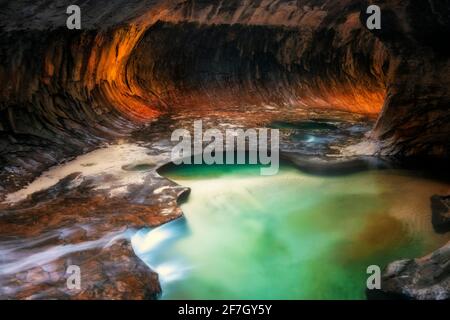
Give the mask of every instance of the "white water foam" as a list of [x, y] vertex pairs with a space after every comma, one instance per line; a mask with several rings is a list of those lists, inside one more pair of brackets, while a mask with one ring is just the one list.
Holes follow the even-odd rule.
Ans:
[[[96, 248], [105, 248], [113, 244], [115, 241], [130, 237], [129, 233], [120, 231], [108, 234], [99, 239], [75, 244], [66, 244], [54, 246], [42, 251], [36, 251], [31, 248], [27, 249], [21, 248], [21, 245], [17, 245], [14, 249], [6, 243], [2, 243], [0, 247], [0, 255], [3, 256], [6, 263], [0, 265], [0, 275], [14, 274], [37, 266], [44, 266], [66, 255], [71, 253], [95, 249]], [[34, 241], [23, 243], [28, 248]], [[37, 239], [34, 242], [35, 244], [46, 239]]]

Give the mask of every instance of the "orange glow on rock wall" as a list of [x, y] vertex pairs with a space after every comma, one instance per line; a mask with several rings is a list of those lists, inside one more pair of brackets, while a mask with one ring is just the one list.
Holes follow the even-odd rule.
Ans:
[[[141, 82], [136, 80], [136, 75], [140, 70], [139, 64], [129, 68], [130, 57], [148, 29], [158, 21], [168, 21], [172, 23], [183, 21], [193, 21], [210, 25], [217, 22], [228, 23], [231, 22], [219, 16], [209, 19], [200, 14], [194, 17], [187, 17], [179, 10], [168, 11], [162, 4], [161, 7], [156, 7], [123, 25], [93, 33], [83, 33], [71, 43], [69, 48], [61, 47], [56, 44], [51, 44], [45, 56], [43, 82], [49, 84], [56, 78], [75, 97], [95, 106], [100, 110], [106, 105], [111, 106], [120, 113], [135, 120], [145, 120], [153, 118], [169, 109], [174, 110], [185, 107], [194, 108], [234, 105], [255, 105], [273, 102], [283, 104], [289, 103], [296, 106], [319, 108], [332, 108], [372, 115], [378, 114], [381, 110], [385, 97], [384, 79], [382, 75], [378, 75], [380, 81], [376, 85], [357, 80], [359, 75], [353, 70], [349, 70], [355, 83], [347, 80], [343, 84], [337, 79], [315, 79], [311, 82], [301, 83], [285, 90], [281, 90], [276, 98], [270, 88], [257, 88], [259, 84], [251, 84], [237, 88], [231, 88], [227, 84], [194, 86], [189, 88], [166, 79], [153, 78], [148, 82], [152, 85], [143, 86]], [[339, 31], [344, 38], [351, 34], [347, 29], [355, 28], [358, 23], [355, 13]], [[64, 60], [69, 49], [72, 68], [65, 68]], [[380, 64], [384, 57], [384, 50], [375, 49], [381, 52], [381, 57], [374, 57], [375, 64]], [[316, 27], [321, 19], [309, 21]], [[373, 69], [380, 70], [381, 65], [375, 65]], [[279, 21], [268, 21], [267, 23], [279, 24]], [[257, 95], [264, 90], [263, 96]], [[295, 24], [292, 20], [288, 25]], [[149, 63], [159, 63], [155, 60]], [[263, 22], [251, 22], [257, 24]]]

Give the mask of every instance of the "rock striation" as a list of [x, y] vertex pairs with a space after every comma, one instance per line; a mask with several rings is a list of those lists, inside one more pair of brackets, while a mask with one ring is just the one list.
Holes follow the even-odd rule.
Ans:
[[[241, 1], [117, 0], [106, 3], [78, 1], [19, 0], [0, 4], [0, 55], [2, 60], [0, 74], [0, 133], [1, 188], [11, 190], [17, 189], [44, 169], [66, 157], [84, 152], [106, 141], [119, 138], [140, 123], [166, 112], [175, 112], [180, 108], [201, 108], [206, 105], [211, 106], [238, 105], [255, 108], [267, 103], [283, 105], [333, 108], [380, 116], [371, 136], [379, 144], [378, 153], [401, 156], [448, 156], [449, 53], [445, 40], [449, 35], [448, 1], [431, 1], [419, 3], [412, 1], [377, 1], [382, 10], [382, 30], [368, 31], [365, 26], [365, 10], [371, 2], [318, 0]], [[65, 10], [69, 4], [79, 4], [82, 14], [82, 30], [67, 30]]]
[[[450, 38], [450, 0], [413, 1], [387, 0], [376, 1], [382, 10], [382, 29], [369, 31], [365, 26], [366, 7], [374, 1], [344, 0], [114, 0], [110, 1], [54, 0], [19, 0], [0, 2], [0, 200], [8, 193], [19, 189], [49, 167], [111, 141], [127, 138], [132, 131], [162, 115], [196, 110], [197, 115], [210, 115], [211, 109], [220, 110], [231, 107], [263, 115], [268, 106], [279, 108], [328, 108], [362, 114], [377, 120], [370, 136], [376, 154], [400, 157], [449, 157], [450, 51], [446, 40]], [[127, 199], [116, 202], [84, 185], [68, 192], [61, 181], [50, 193], [67, 201], [63, 215], [58, 197], [30, 200], [12, 208], [0, 207], [1, 243], [17, 246], [16, 238], [31, 239], [54, 246], [95, 241], [123, 231], [118, 226], [133, 228], [157, 225], [179, 216], [181, 212], [160, 216], [163, 209], [174, 208], [175, 191], [166, 197], [172, 201], [162, 209], [160, 196], [150, 200]], [[89, 266], [91, 283], [103, 282], [102, 291], [94, 285], [77, 296], [65, 291], [53, 292], [48, 283], [58, 282], [65, 267], [65, 260], [55, 260], [56, 270], [30, 270], [17, 276], [2, 288], [20, 289], [1, 293], [6, 297], [39, 298], [34, 294], [40, 290], [46, 298], [130, 298], [127, 292], [134, 291], [132, 298], [155, 298], [159, 291], [156, 275], [142, 265], [131, 251], [129, 241], [125, 238], [105, 248], [103, 244], [74, 257], [78, 264]], [[443, 297], [430, 276], [421, 294], [401, 280], [404, 274], [414, 280], [432, 268], [433, 273], [448, 271], [446, 248], [432, 256], [438, 264], [427, 263], [427, 258], [402, 263], [389, 274], [394, 291], [414, 298]], [[74, 4], [79, 5], [82, 13], [82, 30], [66, 29], [66, 7]], [[57, 236], [52, 232], [73, 224], [79, 231]], [[77, 224], [81, 221], [91, 221], [95, 237]], [[131, 206], [132, 210], [126, 216], [118, 209]], [[43, 288], [27, 287], [30, 282], [42, 284]]]

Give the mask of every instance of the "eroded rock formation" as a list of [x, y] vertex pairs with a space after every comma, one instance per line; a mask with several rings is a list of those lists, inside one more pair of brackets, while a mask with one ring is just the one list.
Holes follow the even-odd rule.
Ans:
[[[232, 106], [257, 110], [265, 105], [338, 109], [379, 117], [370, 137], [377, 145], [376, 153], [399, 156], [431, 156], [448, 157], [449, 147], [450, 61], [446, 39], [450, 38], [449, 1], [376, 1], [382, 10], [382, 30], [370, 31], [365, 28], [365, 10], [371, 1], [343, 0], [201, 0], [146, 0], [82, 1], [19, 0], [0, 3], [0, 200], [7, 193], [18, 189], [51, 165], [96, 147], [101, 143], [122, 138], [138, 126], [166, 112], [175, 113], [181, 109], [224, 108]], [[57, 199], [41, 208], [14, 208], [15, 220], [3, 214], [3, 237], [28, 237], [26, 230], [10, 228], [33, 219], [41, 220], [33, 232], [46, 234], [42, 220], [50, 219], [56, 228], [72, 223], [75, 215], [85, 214], [89, 219], [103, 212], [114, 212], [114, 202], [91, 212], [90, 203], [103, 195], [87, 193], [82, 195], [71, 195], [87, 206], [74, 205], [62, 219], [59, 215]], [[141, 280], [133, 284], [138, 298], [154, 297], [159, 289], [154, 276], [133, 259], [127, 260], [130, 251], [129, 242], [125, 241], [104, 252], [89, 252], [78, 263], [83, 264], [101, 259], [109, 263], [118, 259], [128, 269], [125, 278], [135, 271]], [[163, 223], [172, 217], [158, 217], [158, 208], [146, 209], [150, 202], [136, 208], [145, 216], [134, 222], [127, 215], [126, 225], [134, 227]], [[82, 30], [66, 30], [66, 7], [72, 4], [80, 5], [82, 12]], [[99, 292], [93, 287], [85, 297], [126, 297], [127, 288], [120, 287], [118, 280], [118, 287], [110, 286], [110, 292]], [[116, 226], [95, 234], [103, 237], [124, 221], [114, 214], [96, 225], [109, 224]], [[106, 266], [94, 266], [93, 279], [116, 279]], [[38, 279], [59, 275], [46, 270], [36, 270]], [[90, 241], [90, 237], [81, 230], [82, 236], [67, 241]], [[146, 281], [153, 283], [150, 292], [142, 283]], [[50, 292], [47, 298], [67, 294]], [[27, 284], [26, 279], [17, 278], [17, 282]], [[61, 240], [57, 237], [51, 240], [58, 245]]]
[[2, 3], [1, 18], [1, 58], [0, 79], [3, 84], [0, 94], [2, 165], [9, 167], [2, 174], [2, 188], [11, 189], [24, 183], [11, 175], [18, 173], [25, 181], [63, 157], [79, 153], [105, 140], [125, 132], [139, 120], [151, 118], [162, 112], [183, 107], [200, 108], [205, 105], [221, 107], [232, 104], [257, 107], [265, 103], [337, 108], [375, 115], [384, 107], [372, 137], [380, 142], [379, 152], [400, 155], [448, 155], [448, 52], [443, 39], [449, 39], [448, 1], [434, 1], [418, 4], [414, 2], [379, 1], [383, 14], [382, 29], [372, 33], [364, 25], [366, 2], [349, 0], [338, 2], [325, 0], [305, 1], [162, 1], [111, 1], [106, 4], [70, 1], [81, 6], [82, 14], [82, 30], [69, 31], [65, 26], [68, 1], [22, 1]]
[[425, 156], [449, 156], [449, 138], [450, 131], [448, 107], [450, 102], [448, 91], [450, 83], [450, 48], [447, 40], [450, 36], [450, 1], [432, 1], [424, 2], [410, 1], [406, 2], [384, 1], [376, 1], [381, 7], [383, 14], [383, 28], [372, 33], [387, 47], [390, 54], [392, 68], [388, 75], [387, 88], [387, 95], [383, 110], [373, 132], [373, 137], [381, 142], [381, 149], [384, 153], [406, 156], [420, 155]]

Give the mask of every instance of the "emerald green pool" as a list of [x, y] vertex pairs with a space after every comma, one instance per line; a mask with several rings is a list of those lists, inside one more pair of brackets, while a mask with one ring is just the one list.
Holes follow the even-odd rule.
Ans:
[[182, 207], [185, 218], [152, 230], [141, 230], [133, 239], [133, 246], [140, 257], [160, 274], [164, 299], [364, 299], [368, 265], [379, 265], [382, 269], [387, 263], [400, 259], [422, 256], [436, 249], [448, 241], [448, 236], [437, 235], [433, 230], [431, 223], [430, 195], [448, 193], [449, 185], [418, 177], [410, 172], [394, 170], [373, 170], [342, 176], [329, 177], [306, 174], [289, 165], [282, 165], [276, 176], [260, 176], [258, 166], [178, 166], [163, 174], [180, 185], [191, 188], [191, 194]]

